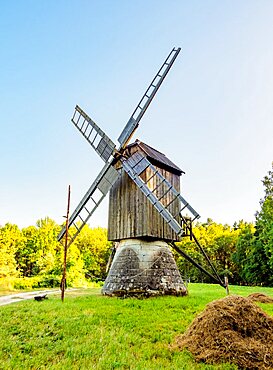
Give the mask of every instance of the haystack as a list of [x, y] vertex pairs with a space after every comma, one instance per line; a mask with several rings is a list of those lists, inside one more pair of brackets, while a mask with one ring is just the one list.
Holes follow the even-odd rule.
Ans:
[[234, 363], [241, 369], [273, 369], [273, 317], [269, 316], [249, 299], [234, 295], [212, 302], [208, 304], [203, 312], [197, 316], [188, 329], [185, 334], [176, 338], [176, 344], [180, 349], [187, 348], [195, 357], [197, 361], [202, 361], [211, 364], [217, 364], [227, 362]]
[[257, 293], [259, 292], [255, 293], [249, 294], [247, 298], [253, 301], [253, 302], [268, 303], [273, 303], [273, 298], [263, 293]]

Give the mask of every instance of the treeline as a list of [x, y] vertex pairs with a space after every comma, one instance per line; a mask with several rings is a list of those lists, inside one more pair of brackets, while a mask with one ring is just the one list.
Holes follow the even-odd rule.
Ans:
[[[273, 171], [269, 171], [262, 181], [264, 186], [265, 194], [260, 203], [260, 209], [256, 214], [255, 223], [248, 223], [241, 220], [232, 226], [219, 224], [209, 219], [204, 223], [197, 223], [192, 230], [214, 264], [220, 276], [228, 276], [230, 283], [236, 284], [273, 286]], [[21, 229], [17, 225], [7, 224], [0, 228], [0, 286], [4, 282], [16, 288], [52, 287], [60, 285], [63, 262], [63, 246], [56, 240], [61, 227], [53, 220], [47, 217], [38, 221], [36, 225]], [[67, 264], [67, 279], [68, 285], [83, 286], [90, 282], [99, 282], [105, 279], [107, 262], [111, 253], [112, 243], [107, 240], [107, 230], [103, 228], [90, 228], [87, 224], [69, 249]], [[182, 276], [196, 282], [209, 282], [209, 278], [176, 253], [174, 252], [175, 257]], [[187, 238], [183, 238], [179, 244], [184, 251], [202, 265], [206, 266], [203, 255], [199, 251], [194, 242]]]
[[[47, 217], [38, 221], [36, 225], [27, 227], [20, 230], [17, 225], [7, 223], [6, 225], [0, 228], [0, 273], [1, 285], [9, 285], [8, 288], [20, 288], [53, 287], [59, 286], [62, 274], [64, 255], [64, 249], [62, 244], [57, 241], [57, 236], [61, 230], [61, 226], [51, 219]], [[111, 250], [111, 244], [107, 239], [107, 230], [99, 227], [91, 229], [87, 224], [75, 241], [69, 248], [67, 259], [67, 281], [68, 285], [79, 286], [85, 286], [89, 281], [95, 282], [105, 279], [105, 274], [106, 266]]]
[[[241, 221], [231, 226], [218, 224], [209, 219], [206, 223], [196, 225], [193, 229], [195, 235], [214, 264], [220, 276], [228, 276], [230, 282], [236, 284], [273, 286], [273, 172], [271, 169], [262, 181], [264, 188], [265, 195], [260, 201], [260, 209], [255, 216], [256, 219], [254, 224]], [[209, 281], [207, 277], [182, 258], [177, 256], [178, 263], [181, 273], [193, 281]], [[194, 242], [189, 240], [189, 238], [185, 238], [180, 244], [182, 249], [201, 264], [206, 265], [203, 256], [198, 250]]]

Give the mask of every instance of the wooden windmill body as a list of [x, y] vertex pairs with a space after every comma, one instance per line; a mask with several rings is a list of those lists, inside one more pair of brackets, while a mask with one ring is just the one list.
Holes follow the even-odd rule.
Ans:
[[[105, 163], [102, 169], [70, 217], [67, 226], [69, 230], [69, 240], [68, 247], [72, 243], [106, 196], [110, 191], [109, 214], [109, 239], [119, 244], [113, 262], [103, 288], [103, 293], [113, 295], [138, 294], [173, 294], [182, 295], [186, 294], [186, 288], [182, 280], [168, 245], [172, 244], [174, 250], [178, 248], [174, 242], [179, 241], [182, 236], [187, 236], [189, 231], [192, 238], [192, 221], [200, 217], [180, 193], [180, 177], [183, 171], [159, 151], [139, 141], [129, 144], [131, 138], [139, 125], [140, 121], [180, 52], [180, 48], [173, 48], [147, 89], [118, 138], [119, 145], [117, 149], [115, 144], [87, 114], [77, 104], [72, 118], [72, 122]], [[178, 252], [206, 274], [204, 269], [183, 251]], [[65, 226], [58, 235], [58, 241], [62, 240], [67, 231]], [[211, 278], [223, 285], [218, 275], [215, 277], [208, 273]], [[182, 213], [186, 211], [187, 217]]]
[[[120, 240], [132, 238], [153, 239], [169, 241], [179, 241], [180, 239], [174, 231], [159, 214], [136, 184], [132, 181], [124, 170], [120, 163], [117, 163], [116, 168], [120, 172], [120, 176], [113, 186], [110, 191], [108, 221], [108, 239], [112, 241], [119, 242]], [[147, 145], [137, 140], [136, 142], [127, 146], [125, 153], [130, 156], [136, 152], [140, 153], [148, 159], [156, 168], [174, 187], [180, 193], [180, 177], [183, 171], [172, 162], [162, 153]], [[179, 198], [171, 204], [170, 211], [173, 214], [178, 214], [180, 207]], [[152, 175], [149, 167], [144, 170], [140, 176], [146, 182]], [[163, 204], [168, 202], [168, 198], [171, 194], [162, 195], [162, 189], [159, 187], [156, 195], [159, 197], [163, 196], [162, 200]], [[148, 183], [149, 188], [155, 188], [157, 179], [153, 177]]]
[[[120, 172], [120, 176], [113, 186], [110, 191], [108, 221], [108, 239], [116, 243], [116, 253], [102, 291], [109, 295], [127, 295], [142, 294], [149, 295], [166, 294], [185, 295], [187, 290], [181, 277], [172, 254], [167, 243], [181, 240], [174, 231], [160, 215], [143, 193], [124, 170], [120, 163], [116, 163], [116, 169]], [[130, 156], [135, 153], [140, 153], [148, 159], [176, 190], [180, 193], [180, 176], [184, 172], [171, 161], [162, 153], [138, 140], [136, 142], [127, 146], [124, 154]], [[157, 186], [157, 178], [152, 176], [151, 169], [147, 167], [140, 176], [152, 190]], [[170, 194], [164, 194], [162, 188], [158, 187], [156, 194], [161, 199], [163, 204], [168, 204], [170, 200]], [[181, 208], [180, 202], [177, 198], [170, 206], [170, 213], [178, 215]]]

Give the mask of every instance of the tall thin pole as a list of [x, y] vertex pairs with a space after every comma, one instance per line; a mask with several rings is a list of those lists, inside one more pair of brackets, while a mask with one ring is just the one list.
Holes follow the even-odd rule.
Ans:
[[230, 292], [229, 291], [229, 285], [228, 278], [229, 277], [225, 276], [224, 279], [226, 289], [226, 293], [228, 296]]
[[67, 205], [66, 224], [65, 242], [64, 247], [64, 256], [63, 273], [61, 285], [61, 295], [62, 303], [64, 300], [64, 295], [66, 283], [66, 269], [67, 253], [68, 235], [69, 214], [70, 204], [70, 186], [69, 184], [68, 191], [68, 200]]

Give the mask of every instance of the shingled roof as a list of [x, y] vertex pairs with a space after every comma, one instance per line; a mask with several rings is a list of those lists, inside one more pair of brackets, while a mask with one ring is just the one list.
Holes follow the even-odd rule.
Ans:
[[135, 141], [135, 142], [127, 146], [128, 149], [137, 146], [146, 154], [148, 160], [153, 164], [159, 167], [160, 167], [164, 168], [173, 173], [180, 175], [185, 172], [182, 170], [177, 166], [169, 159], [162, 153], [148, 145], [138, 140]]

